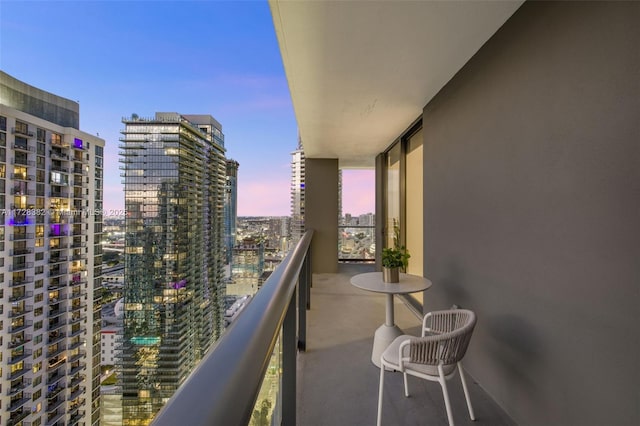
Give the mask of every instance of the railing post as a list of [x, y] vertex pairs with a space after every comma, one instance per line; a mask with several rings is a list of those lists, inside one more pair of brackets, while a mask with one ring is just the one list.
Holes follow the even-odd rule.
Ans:
[[311, 253], [311, 246], [309, 246], [303, 266], [306, 272], [307, 276], [307, 284], [306, 288], [307, 292], [307, 303], [306, 307], [308, 311], [310, 308], [311, 289], [312, 285], [312, 276]]
[[282, 367], [283, 371], [282, 384], [282, 426], [296, 426], [296, 408], [297, 404], [296, 385], [297, 360], [296, 305], [296, 295], [294, 293], [290, 300], [285, 316], [282, 327]]
[[309, 305], [309, 295], [308, 291], [309, 285], [309, 272], [307, 267], [309, 256], [307, 255], [302, 265], [298, 282], [298, 349], [303, 352], [306, 351], [306, 311]]

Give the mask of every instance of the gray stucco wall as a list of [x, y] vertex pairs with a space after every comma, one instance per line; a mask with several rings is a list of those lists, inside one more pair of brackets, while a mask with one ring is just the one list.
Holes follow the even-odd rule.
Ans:
[[338, 253], [338, 159], [312, 159], [306, 158], [305, 163], [305, 228], [314, 230], [311, 248], [311, 265], [313, 273], [337, 273]]
[[425, 310], [439, 309], [455, 303], [476, 310], [480, 318], [465, 364], [472, 375], [520, 425], [640, 425], [640, 147], [640, 3], [538, 2], [525, 4], [424, 109], [425, 273], [435, 284], [425, 295]]
[[78, 103], [72, 101], [37, 88], [27, 84], [1, 71], [0, 72], [0, 103], [42, 119], [59, 125], [63, 127], [68, 127], [79, 129], [79, 107]]

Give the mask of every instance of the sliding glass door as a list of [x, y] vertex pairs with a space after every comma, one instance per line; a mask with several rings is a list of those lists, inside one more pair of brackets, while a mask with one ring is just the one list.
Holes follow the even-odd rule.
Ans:
[[[423, 134], [420, 121], [408, 131], [385, 153], [384, 169], [384, 190], [385, 238], [384, 247], [393, 247], [394, 227], [399, 225], [400, 233], [400, 244], [406, 246], [411, 256], [407, 273], [415, 275], [424, 276], [423, 256], [423, 222]], [[421, 307], [423, 302], [422, 293], [411, 295], [412, 301]]]

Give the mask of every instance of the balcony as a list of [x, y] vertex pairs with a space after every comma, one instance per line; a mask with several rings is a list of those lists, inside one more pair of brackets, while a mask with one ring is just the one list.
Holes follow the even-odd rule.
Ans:
[[69, 146], [70, 145], [61, 139], [57, 139], [51, 138], [49, 140], [52, 146], [55, 146], [63, 148], [68, 148]]
[[10, 256], [16, 256], [29, 254], [33, 253], [33, 248], [15, 248], [10, 250]]
[[15, 127], [11, 129], [12, 134], [25, 137], [32, 138], [34, 137], [34, 133], [29, 131], [28, 128], [22, 127]]
[[71, 393], [69, 397], [68, 398], [69, 401], [71, 401], [82, 395], [85, 391], [86, 389], [83, 387], [79, 387], [71, 390]]
[[23, 144], [16, 143], [12, 144], [12, 148], [15, 150], [27, 152], [35, 152], [35, 148], [34, 147], [27, 144]]
[[51, 151], [51, 156], [54, 157], [64, 160], [69, 160], [69, 155], [55, 149]]
[[[373, 335], [377, 327], [385, 321], [385, 296], [359, 290], [349, 283], [353, 275], [374, 270], [374, 265], [358, 264], [341, 264], [337, 274], [314, 274], [310, 297], [311, 308], [300, 322], [298, 347], [307, 350], [295, 353], [296, 342], [287, 343], [287, 332], [295, 339], [296, 331], [287, 331], [287, 327], [295, 327], [295, 318], [288, 324], [285, 318], [282, 334], [282, 395], [272, 399], [282, 401], [282, 423], [288, 423], [287, 416], [295, 416], [298, 424], [313, 423], [314, 419], [322, 419], [321, 424], [375, 424], [377, 410], [379, 369], [371, 363]], [[409, 377], [412, 398], [403, 397], [402, 374], [387, 374], [385, 381], [386, 392], [383, 408], [384, 424], [423, 424], [429, 418], [429, 424], [447, 425], [447, 418], [440, 388], [437, 384]], [[471, 398], [479, 421], [470, 422], [459, 381], [450, 381], [450, 393], [455, 419], [458, 424], [513, 425], [512, 420], [469, 378]], [[192, 383], [210, 384], [215, 373], [215, 356], [229, 356], [229, 363], [238, 349], [226, 348], [227, 341], [233, 341], [227, 334], [200, 365], [200, 375], [211, 375], [211, 379], [191, 377], [183, 386], [180, 397], [172, 399], [158, 416], [154, 424], [159, 426], [173, 424], [186, 413], [180, 413], [182, 404], [199, 392]], [[395, 298], [396, 323], [408, 333], [418, 335], [422, 319], [402, 300]], [[206, 398], [210, 407], [216, 399], [216, 392], [228, 394], [258, 392], [258, 388], [248, 392], [254, 379], [243, 374], [241, 390], [228, 383], [220, 388], [208, 387], [209, 395], [193, 403], [202, 407]], [[191, 418], [194, 425], [203, 425], [211, 422], [234, 423], [237, 412], [218, 406], [204, 413], [202, 418]], [[261, 309], [260, 293], [275, 285], [270, 278], [247, 308]], [[228, 334], [244, 329], [242, 314]], [[298, 303], [303, 306], [306, 302], [302, 283]], [[278, 275], [279, 268], [271, 277], [279, 278], [287, 273]], [[294, 356], [286, 355], [293, 348]], [[280, 299], [275, 295], [272, 303]], [[268, 339], [265, 335], [255, 339]], [[305, 274], [303, 265], [301, 275]]]
[[62, 379], [66, 377], [65, 373], [60, 368], [64, 364], [58, 364], [53, 371], [48, 374], [47, 379], [47, 384], [48, 386], [52, 386], [56, 384]]
[[13, 365], [31, 356], [33, 351], [29, 350], [20, 350], [14, 352], [16, 353], [12, 353], [10, 358], [8, 362], [8, 365]]
[[53, 191], [49, 192], [49, 197], [54, 198], [62, 198], [66, 199], [69, 198], [69, 194], [68, 192], [60, 191]]
[[65, 402], [65, 400], [64, 396], [56, 396], [47, 400], [47, 407], [46, 411], [49, 412], [56, 410], [61, 404]]
[[19, 271], [33, 268], [34, 263], [32, 262], [22, 262], [24, 263], [19, 263], [13, 264], [9, 266], [9, 271], [16, 272], [14, 271]]
[[69, 169], [68, 168], [61, 165], [56, 164], [52, 164], [51, 166], [51, 170], [65, 173], [69, 173]]
[[31, 396], [30, 394], [23, 394], [23, 396], [18, 398], [12, 399], [10, 402], [8, 409], [11, 412], [15, 412], [27, 402], [30, 400]]
[[88, 306], [87, 305], [86, 303], [82, 303], [78, 304], [79, 303], [74, 303], [69, 307], [69, 311], [72, 312], [79, 310], [84, 309]]
[[33, 310], [33, 306], [27, 305], [28, 306], [18, 307], [12, 307], [12, 308], [9, 312], [9, 318], [16, 318], [24, 315], [32, 311]]
[[61, 386], [55, 386], [52, 390], [47, 393], [47, 395], [46, 395], [48, 400], [53, 399], [60, 393], [65, 390], [65, 388]]
[[6, 376], [7, 380], [14, 380], [22, 376], [27, 373], [31, 370], [32, 366], [31, 364], [24, 364], [22, 368], [14, 371], [10, 373]]
[[12, 179], [16, 180], [27, 181], [33, 181], [35, 180], [35, 176], [33, 175], [28, 175], [25, 173], [12, 173], [11, 175]]
[[77, 340], [79, 341], [72, 342], [68, 344], [67, 349], [68, 350], [70, 351], [79, 347], [83, 346], [85, 342], [81, 340]]
[[10, 240], [12, 241], [25, 240], [29, 240], [34, 239], [34, 233], [14, 233], [10, 234]]
[[34, 282], [34, 277], [28, 276], [27, 277], [21, 278], [16, 278], [12, 280], [9, 281], [9, 286], [12, 287], [21, 286], [30, 283]]
[[76, 354], [70, 355], [68, 359], [69, 363], [73, 363], [73, 362], [77, 361], [86, 357], [86, 352], [84, 351], [78, 351]]
[[7, 426], [13, 426], [17, 425], [25, 418], [30, 414], [30, 410], [23, 408], [21, 408], [21, 409], [17, 411], [12, 413], [8, 420]]
[[50, 282], [48, 286], [47, 287], [48, 290], [56, 290], [61, 288], [66, 287], [67, 283], [65, 282], [60, 282], [58, 278], [57, 280], [53, 280], [53, 282]]
[[47, 276], [51, 278], [67, 274], [67, 270], [64, 268], [49, 268], [51, 269], [47, 272]]
[[[69, 235], [69, 232], [63, 229], [53, 229], [48, 232], [48, 236], [51, 238], [56, 238], [65, 237]], [[54, 225], [50, 226], [53, 228], [57, 228], [58, 227]]]
[[19, 157], [15, 157], [11, 159], [11, 164], [17, 165], [30, 166], [36, 166], [35, 161], [31, 160], [27, 160], [26, 158]]
[[66, 338], [66, 337], [65, 333], [61, 332], [56, 332], [56, 331], [49, 333], [46, 344], [49, 345], [57, 343]]
[[9, 349], [19, 347], [30, 341], [31, 341], [32, 337], [31, 335], [21, 335], [13, 337], [9, 343], [8, 346]]
[[49, 263], [51, 264], [65, 262], [68, 260], [67, 256], [51, 256], [49, 259]]
[[48, 314], [48, 318], [54, 318], [63, 314], [67, 312], [67, 308], [65, 307], [61, 307], [58, 305], [54, 306], [56, 307], [51, 307], [49, 310]]
[[82, 371], [84, 368], [85, 370], [86, 364], [84, 363], [77, 363], [76, 365], [72, 365], [70, 369], [68, 371], [68, 375], [74, 375], [80, 371]]
[[22, 379], [18, 382], [14, 383], [12, 383], [10, 388], [7, 390], [6, 395], [11, 397], [16, 395], [19, 392], [26, 388], [31, 384], [31, 380], [29, 379]]
[[71, 380], [68, 385], [69, 388], [72, 388], [77, 385], [83, 382], [84, 380], [84, 376], [80, 375], [78, 375], [73, 377], [72, 376]]
[[[84, 411], [81, 411], [77, 413], [72, 415], [71, 416], [68, 425], [69, 426], [74, 426], [84, 419]], [[77, 410], [78, 406], [74, 409]]]
[[[60, 187], [66, 187], [70, 186], [69, 182], [65, 181], [51, 181], [50, 184], [51, 186]], [[57, 191], [61, 190], [58, 188], [56, 188]]]
[[12, 333], [16, 333], [25, 329], [32, 326], [34, 322], [30, 321], [21, 321], [13, 325], [12, 324], [9, 328], [9, 332]]
[[46, 358], [53, 358], [61, 354], [66, 351], [66, 347], [65, 349], [64, 345], [60, 344], [60, 345], [52, 350], [48, 351], [47, 352], [46, 356], [48, 357]]
[[62, 408], [54, 412], [47, 415], [47, 419], [46, 426], [52, 426], [57, 424], [57, 422], [65, 416], [66, 412], [66, 411]]
[[[78, 328], [77, 330], [72, 330], [68, 335], [69, 338], [77, 336], [84, 333], [86, 329], [82, 328]], [[69, 322], [69, 325], [71, 325], [82, 320], [82, 317], [78, 317], [75, 319], [71, 318]]]
[[[86, 316], [77, 315], [75, 316], [71, 316], [73, 317], [69, 318], [69, 325], [75, 324], [85, 320], [86, 318]], [[72, 335], [69, 336], [72, 337]]]
[[18, 302], [25, 299], [29, 298], [33, 296], [33, 292], [31, 291], [28, 291], [24, 292], [18, 292], [14, 293], [9, 297], [9, 301], [12, 302]]
[[49, 322], [47, 329], [47, 331], [53, 331], [58, 329], [66, 325], [67, 323], [64, 319], [60, 320], [58, 317], [58, 321], [53, 322]]
[[10, 193], [13, 195], [21, 195], [34, 196], [35, 194], [35, 190], [31, 189], [19, 188], [14, 187], [10, 189]]

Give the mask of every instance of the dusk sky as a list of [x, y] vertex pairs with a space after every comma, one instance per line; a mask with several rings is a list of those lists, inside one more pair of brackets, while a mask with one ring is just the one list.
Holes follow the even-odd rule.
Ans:
[[[218, 2], [214, 1], [156, 1], [16, 2], [0, 0], [0, 69], [26, 83], [80, 103], [80, 130], [105, 138], [105, 210], [124, 209], [124, 195], [119, 174], [118, 149], [122, 117], [135, 113], [142, 117], [152, 117], [157, 111], [190, 114], [211, 114], [222, 124], [228, 157], [240, 162], [238, 181], [238, 216], [290, 215], [290, 154], [297, 146], [297, 126], [267, 1]], [[374, 212], [374, 174], [369, 171], [345, 171], [343, 177], [343, 212], [355, 214]]]

